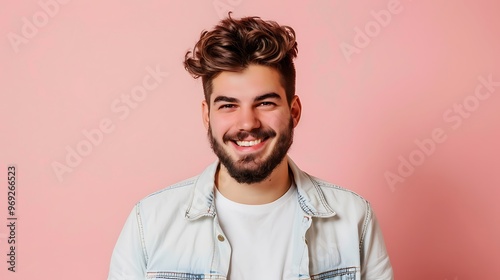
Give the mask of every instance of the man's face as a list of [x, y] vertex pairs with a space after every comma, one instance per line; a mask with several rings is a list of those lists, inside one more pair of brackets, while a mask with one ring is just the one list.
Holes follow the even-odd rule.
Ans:
[[210, 100], [210, 106], [203, 101], [203, 114], [205, 125], [208, 130], [208, 136], [213, 150], [229, 173], [237, 182], [250, 184], [260, 182], [267, 178], [278, 164], [282, 162], [293, 140], [293, 130], [299, 121], [301, 108], [299, 99], [295, 96], [289, 106], [284, 89], [280, 82], [280, 76], [277, 70], [270, 67], [257, 65], [251, 65], [242, 72], [222, 72], [212, 81], [213, 91]]

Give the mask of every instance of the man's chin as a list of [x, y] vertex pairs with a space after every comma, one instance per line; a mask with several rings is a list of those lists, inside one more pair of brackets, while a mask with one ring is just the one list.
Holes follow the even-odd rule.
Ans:
[[259, 170], [259, 168], [234, 168], [234, 165], [232, 169], [228, 169], [228, 174], [236, 181], [241, 184], [252, 184], [261, 182], [267, 178], [271, 173], [270, 171], [265, 173], [266, 174], [262, 174], [262, 170]]
[[232, 168], [230, 169], [237, 170], [243, 172], [253, 172], [258, 170], [262, 164], [260, 161], [256, 161], [254, 157], [250, 156], [248, 157], [244, 157], [234, 161], [230, 164]]

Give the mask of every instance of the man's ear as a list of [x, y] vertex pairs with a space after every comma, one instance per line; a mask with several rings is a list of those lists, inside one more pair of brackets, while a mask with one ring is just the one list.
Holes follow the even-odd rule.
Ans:
[[291, 114], [293, 121], [293, 125], [295, 128], [298, 124], [300, 120], [302, 107], [300, 99], [297, 95], [295, 95], [292, 100], [290, 110], [291, 110]]
[[202, 115], [203, 123], [206, 129], [208, 129], [209, 125], [209, 111], [210, 111], [208, 103], [207, 104], [206, 100], [203, 100], [202, 103]]

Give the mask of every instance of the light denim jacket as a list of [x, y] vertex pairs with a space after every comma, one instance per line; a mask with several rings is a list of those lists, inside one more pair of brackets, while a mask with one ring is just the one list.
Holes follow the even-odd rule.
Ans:
[[[136, 204], [126, 222], [113, 251], [108, 279], [113, 280], [157, 279], [226, 279], [230, 264], [231, 248], [218, 222], [214, 200], [214, 175], [218, 165], [216, 161], [200, 175], [171, 186], [148, 196]], [[311, 176], [300, 170], [289, 158], [288, 160], [298, 191], [298, 203], [303, 211], [296, 217], [295, 230], [291, 233], [294, 240], [293, 257], [293, 279], [372, 280], [393, 280], [393, 272], [385, 247], [382, 235], [369, 203], [357, 194]]]

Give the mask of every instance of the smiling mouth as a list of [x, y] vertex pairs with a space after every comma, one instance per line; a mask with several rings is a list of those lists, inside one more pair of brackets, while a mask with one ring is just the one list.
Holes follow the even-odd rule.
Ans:
[[262, 142], [264, 140], [260, 139], [255, 139], [257, 140], [247, 141], [235, 141], [238, 146], [243, 147], [251, 147], [256, 145]]

